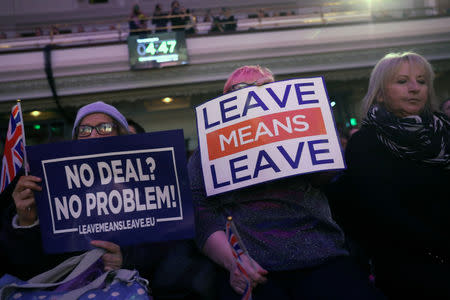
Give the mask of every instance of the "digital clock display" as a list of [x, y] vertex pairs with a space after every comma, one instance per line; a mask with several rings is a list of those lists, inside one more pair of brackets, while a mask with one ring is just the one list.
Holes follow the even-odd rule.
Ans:
[[132, 35], [128, 37], [129, 60], [131, 69], [138, 69], [153, 68], [184, 64], [188, 64], [188, 58], [184, 32], [169, 32], [165, 33], [149, 34]]

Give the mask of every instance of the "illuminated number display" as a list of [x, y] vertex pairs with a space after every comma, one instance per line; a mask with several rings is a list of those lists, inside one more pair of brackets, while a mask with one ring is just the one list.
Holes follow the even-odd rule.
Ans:
[[148, 61], [155, 61], [159, 63], [163, 62], [178, 61], [178, 54], [175, 53], [177, 42], [175, 39], [166, 40], [162, 40], [157, 37], [153, 37], [151, 38], [137, 39], [137, 48], [136, 50], [139, 56], [138, 60], [141, 62]]
[[146, 39], [138, 40], [137, 49], [138, 54], [141, 56], [146, 56], [149, 54], [153, 56], [153, 55], [160, 54], [170, 54], [174, 53], [174, 52], [177, 42], [176, 40], [167, 40], [159, 41], [161, 40], [153, 41], [155, 39], [153, 38], [149, 39]]
[[128, 39], [128, 46], [130, 57], [130, 64], [132, 68], [145, 68], [158, 67], [188, 63], [187, 51], [185, 39], [184, 35], [179, 36], [179, 33], [164, 33], [160, 34], [152, 34], [136, 36], [137, 37], [130, 36]]

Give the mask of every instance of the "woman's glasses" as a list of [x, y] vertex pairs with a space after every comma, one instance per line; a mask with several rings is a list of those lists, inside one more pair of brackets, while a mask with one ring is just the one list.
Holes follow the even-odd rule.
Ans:
[[232, 85], [229, 91], [230, 92], [236, 91], [246, 87], [253, 86], [256, 84], [256, 80], [255, 82], [249, 83], [247, 83], [243, 82]]
[[79, 137], [86, 137], [90, 136], [94, 128], [96, 130], [99, 135], [111, 135], [113, 129], [117, 126], [113, 123], [102, 123], [95, 126], [85, 125], [81, 125], [77, 127], [78, 138]]

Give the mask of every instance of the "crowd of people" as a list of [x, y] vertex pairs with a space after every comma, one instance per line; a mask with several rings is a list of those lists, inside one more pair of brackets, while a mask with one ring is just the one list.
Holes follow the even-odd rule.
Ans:
[[[274, 7], [257, 8], [249, 10], [244, 7], [223, 7], [220, 12], [215, 15], [211, 13], [212, 8], [194, 8], [195, 13], [181, 5], [179, 1], [175, 0], [170, 3], [170, 7], [166, 9], [163, 6], [164, 2], [156, 4], [152, 13], [146, 13], [141, 9], [139, 4], [132, 5], [132, 10], [130, 15], [126, 16], [127, 20], [121, 20], [114, 24], [110, 24], [108, 20], [101, 22], [93, 22], [89, 24], [78, 25], [67, 28], [59, 28], [59, 25], [42, 25], [44, 30], [38, 32], [40, 27], [21, 32], [14, 32], [12, 28], [8, 33], [4, 30], [0, 31], [0, 39], [25, 37], [45, 35], [55, 35], [61, 33], [74, 33], [85, 32], [85, 30], [76, 27], [80, 26], [90, 28], [86, 31], [93, 31], [101, 30], [96, 27], [110, 28], [110, 30], [123, 28], [122, 22], [128, 23], [130, 32], [149, 31], [153, 24], [152, 32], [160, 32], [173, 29], [175, 31], [184, 29], [189, 33], [196, 33], [200, 31], [195, 26], [200, 22], [211, 23], [211, 27], [207, 32], [221, 32], [234, 31], [237, 26], [237, 19], [235, 15], [247, 19], [258, 19], [259, 23], [263, 18], [272, 17], [278, 17], [310, 15], [311, 12], [320, 16], [320, 20], [317, 25], [327, 24], [323, 16], [328, 12], [346, 15], [350, 12], [354, 12], [347, 4], [341, 3], [337, 6], [331, 9], [326, 5], [314, 5], [306, 8], [302, 6], [296, 7], [289, 6], [276, 8]], [[439, 15], [449, 15], [449, 11], [448, 4], [441, 3], [437, 3], [431, 6], [420, 6], [409, 8], [394, 8], [390, 10], [378, 8], [371, 12], [372, 21], [382, 21], [395, 19], [400, 12], [403, 18], [425, 16], [423, 12], [429, 10], [432, 16]], [[359, 17], [354, 20], [359, 23]]]
[[[135, 5], [129, 18], [129, 26], [130, 34], [140, 34], [150, 32], [159, 33], [157, 32], [178, 31], [183, 31], [188, 34], [195, 33], [195, 26], [193, 26], [194, 21], [189, 9], [187, 9], [178, 2], [180, 1], [174, 0], [171, 4], [170, 12], [165, 12], [161, 4], [157, 3], [155, 6], [152, 17], [148, 16], [141, 11], [139, 5]], [[149, 30], [149, 24], [154, 25], [154, 30]]]
[[[197, 32], [195, 24], [197, 21], [197, 16], [192, 15], [190, 10], [181, 5], [180, 2], [175, 0], [171, 2], [171, 6], [169, 11], [165, 11], [160, 3], [157, 3], [154, 8], [152, 16], [150, 17], [143, 13], [139, 7], [139, 5], [135, 5], [129, 18], [129, 26], [130, 34], [134, 34], [145, 33], [150, 31], [154, 33], [173, 31], [183, 31], [187, 34], [192, 34]], [[215, 16], [212, 14], [210, 8], [206, 13], [202, 21], [206, 23], [212, 23], [209, 32], [227, 32], [236, 31], [237, 25], [237, 20], [232, 14], [230, 9], [225, 7], [221, 9], [221, 13]], [[149, 24], [153, 24], [153, 30], [149, 30]]]
[[[154, 299], [240, 299], [248, 284], [252, 287], [252, 299], [405, 299], [418, 297], [424, 299], [450, 299], [450, 218], [446, 215], [450, 209], [449, 195], [445, 187], [450, 181], [450, 99], [438, 105], [433, 85], [434, 73], [430, 64], [424, 57], [412, 52], [388, 54], [376, 64], [371, 74], [366, 96], [362, 100], [362, 126], [348, 135], [344, 149], [347, 168], [340, 172], [326, 171], [280, 179], [212, 196], [206, 196], [199, 149], [191, 155], [187, 165], [194, 206], [196, 235], [194, 240], [177, 241], [121, 247], [109, 241], [91, 241], [92, 246], [107, 250], [102, 259], [105, 270], [124, 268], [136, 269], [149, 280]], [[42, 178], [21, 174], [2, 195], [2, 219], [0, 235], [0, 257], [3, 270], [25, 280], [54, 266], [72, 254], [50, 255], [43, 252], [34, 192], [41, 190]], [[102, 102], [95, 102], [80, 108], [72, 132], [73, 140], [98, 138], [144, 132], [140, 125], [127, 119], [114, 107]], [[246, 87], [262, 85], [276, 81], [270, 69], [259, 66], [243, 66], [233, 71], [224, 85], [223, 95]], [[241, 256], [244, 272], [237, 265], [224, 230], [227, 216], [232, 216], [247, 252]]]
[[[179, 1], [175, 0], [170, 3], [170, 9], [165, 10], [161, 3], [156, 3], [152, 14], [145, 13], [138, 4], [133, 5], [131, 12], [127, 19], [129, 32], [131, 35], [138, 34], [167, 32], [170, 31], [183, 31], [187, 34], [192, 34], [197, 33], [196, 23], [199, 21], [212, 24], [208, 32], [227, 32], [236, 31], [237, 25], [237, 20], [232, 13], [230, 8], [223, 7], [218, 15], [213, 15], [210, 9], [207, 10], [205, 15], [202, 19], [192, 14], [190, 9], [184, 7]], [[87, 31], [83, 24], [78, 24], [76, 29], [72, 30], [68, 29], [61, 31], [58, 26], [52, 25], [47, 28], [38, 27], [34, 28], [33, 32], [23, 33], [22, 36], [44, 36], [48, 35], [53, 36], [62, 33], [82, 33]], [[108, 26], [110, 30], [114, 30], [119, 27], [115, 23]], [[0, 39], [5, 39], [8, 37], [6, 33], [2, 31], [0, 33]], [[98, 31], [95, 26], [88, 31]], [[20, 38], [20, 33], [15, 36]], [[278, 15], [276, 12], [274, 16]]]

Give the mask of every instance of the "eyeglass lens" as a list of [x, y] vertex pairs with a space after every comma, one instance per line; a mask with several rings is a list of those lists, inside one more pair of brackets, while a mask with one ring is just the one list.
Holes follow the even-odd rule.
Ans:
[[91, 135], [93, 129], [95, 128], [95, 129], [99, 135], [109, 135], [112, 131], [114, 127], [114, 124], [110, 123], [102, 123], [95, 126], [85, 125], [80, 125], [78, 128], [78, 135], [82, 137]]
[[236, 91], [246, 87], [255, 85], [255, 82], [251, 83], [240, 82], [242, 83], [238, 83], [233, 85], [232, 84], [231, 91]]

